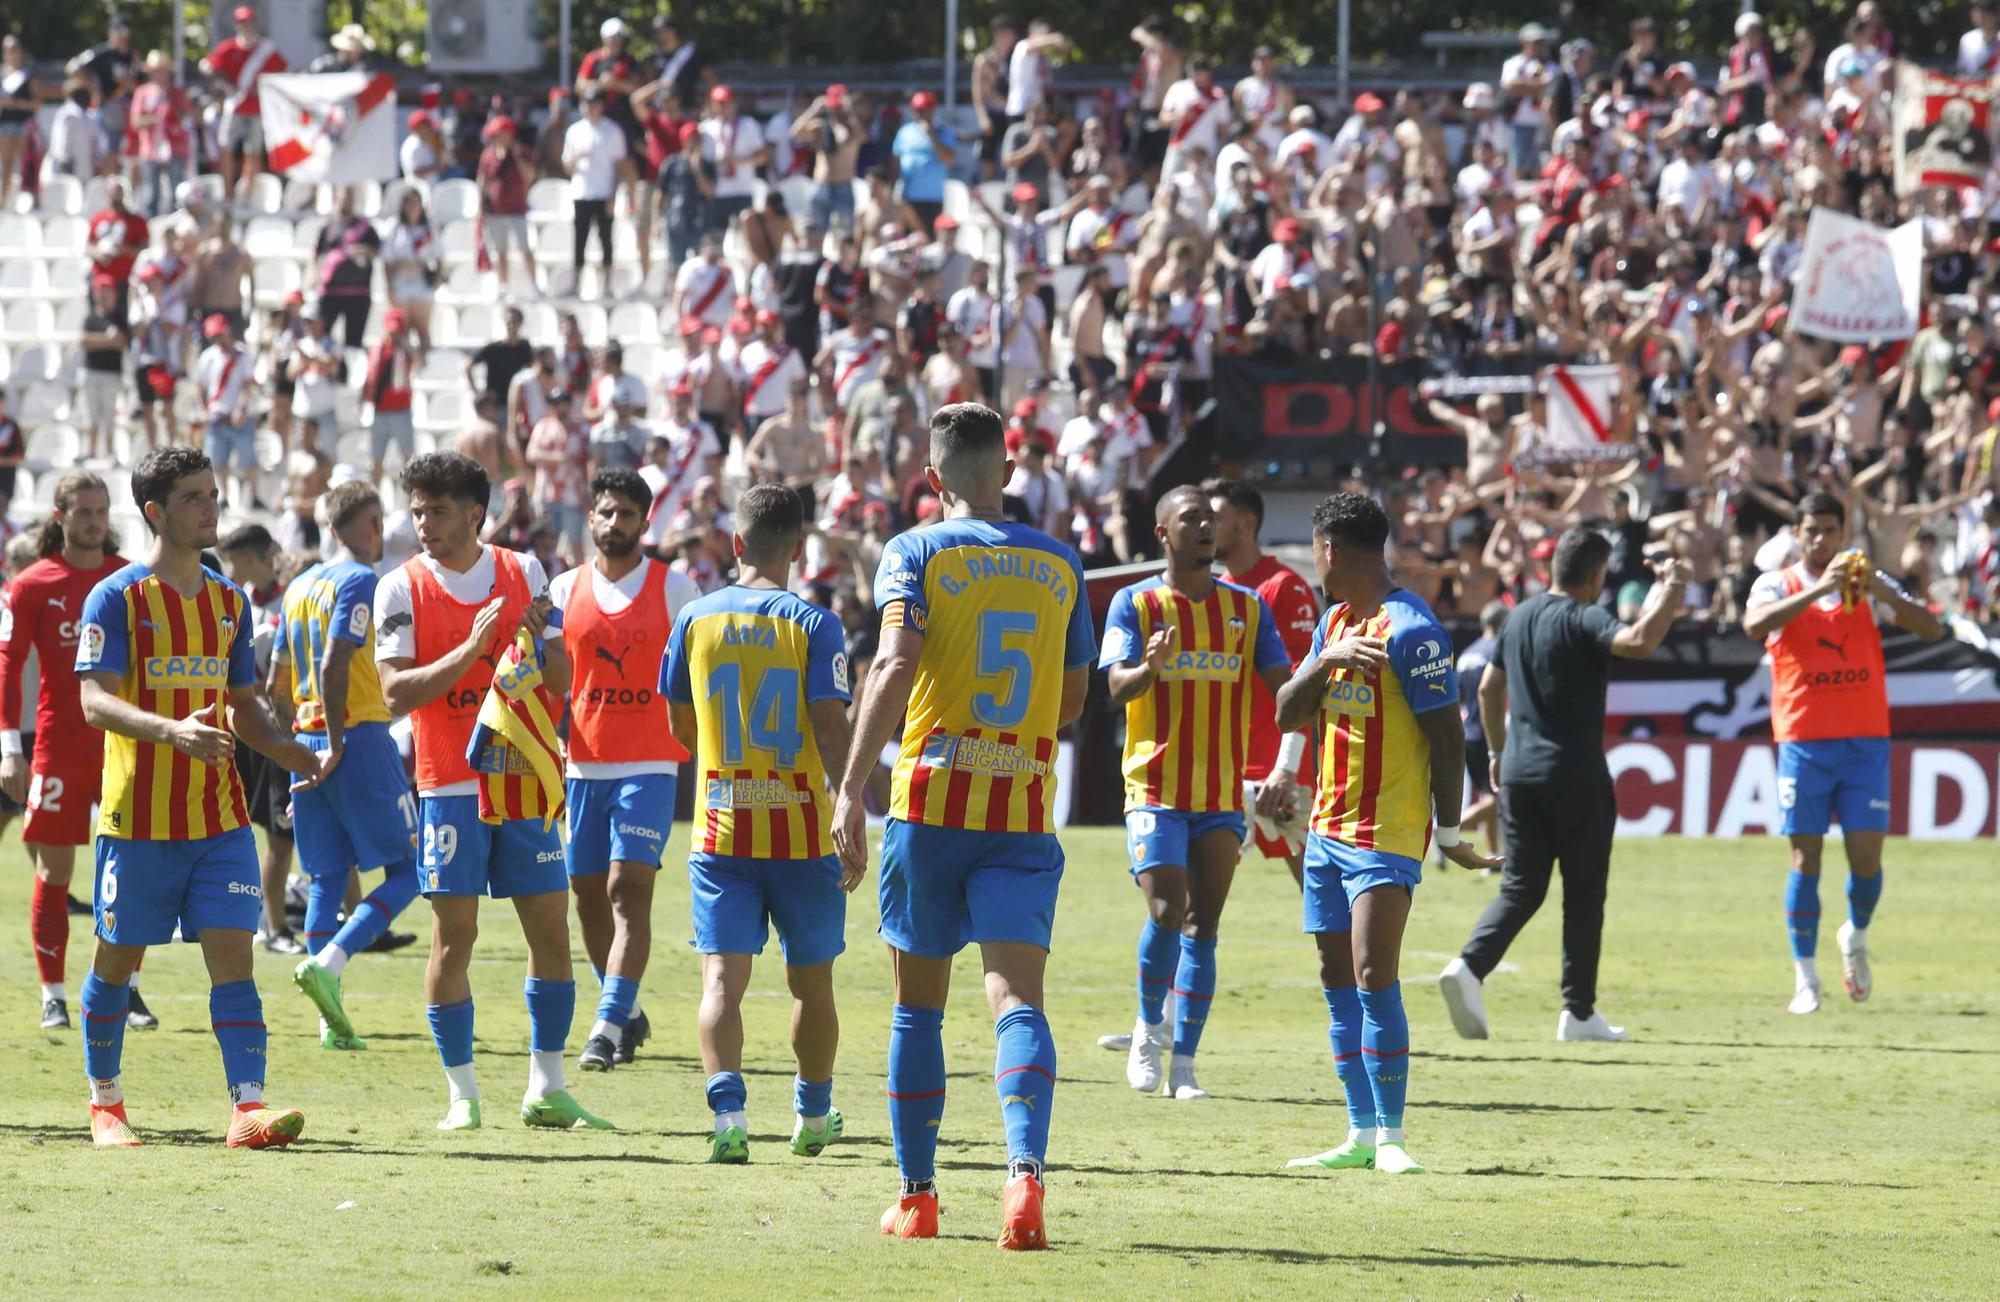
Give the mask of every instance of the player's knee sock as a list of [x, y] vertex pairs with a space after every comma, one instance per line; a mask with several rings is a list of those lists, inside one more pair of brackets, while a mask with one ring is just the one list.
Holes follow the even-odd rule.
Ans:
[[427, 1013], [435, 1045], [450, 1086], [452, 1100], [480, 1097], [473, 1066], [474, 1002], [469, 998], [457, 1003], [428, 1006]]
[[1176, 1016], [1173, 1055], [1192, 1059], [1197, 1050], [1211, 1006], [1217, 982], [1216, 940], [1204, 940], [1184, 934], [1179, 938], [1179, 963], [1175, 973], [1173, 987], [1176, 998]]
[[725, 1071], [713, 1074], [706, 1080], [705, 1093], [715, 1119], [715, 1130], [718, 1134], [732, 1126], [746, 1127], [747, 1087], [741, 1072]]
[[1377, 1121], [1373, 1092], [1363, 1054], [1363, 1017], [1360, 995], [1355, 987], [1322, 988], [1329, 1013], [1329, 1034], [1337, 1076], [1344, 1090], [1350, 1119], [1350, 1136], [1372, 1144]]
[[905, 1183], [927, 1183], [935, 1179], [935, 1154], [946, 1095], [946, 1074], [941, 1032], [942, 1010], [897, 1004], [893, 1009], [888, 1059], [887, 1087], [894, 1152]]
[[65, 997], [64, 986], [67, 945], [70, 931], [66, 889], [51, 884], [38, 875], [33, 880], [31, 910], [31, 935], [44, 999]]
[[385, 932], [395, 917], [415, 899], [420, 885], [414, 858], [386, 866], [384, 880], [361, 901], [333, 938], [329, 949], [338, 953], [321, 950], [320, 960], [338, 975], [348, 957], [365, 951]]
[[1796, 960], [1809, 960], [1815, 958], [1820, 917], [1819, 874], [1788, 873], [1784, 897], [1785, 910], [1792, 954]]
[[527, 977], [523, 986], [531, 1028], [531, 1053], [528, 1098], [540, 1098], [564, 1089], [563, 1060], [567, 1037], [573, 1025], [576, 989], [574, 981]]
[[345, 873], [331, 873], [310, 878], [309, 882], [303, 934], [300, 938], [310, 953], [315, 955], [328, 944], [334, 943], [341, 928], [339, 914], [343, 904], [347, 877]]
[[832, 1080], [812, 1082], [795, 1075], [794, 1101], [795, 1113], [813, 1129], [823, 1129], [831, 1107]]
[[1377, 1127], [1394, 1141], [1400, 1140], [1407, 1087], [1409, 1060], [1408, 1024], [1398, 982], [1381, 991], [1358, 990], [1362, 1016], [1362, 1054], [1374, 1101]]
[[615, 1045], [621, 1043], [624, 1029], [629, 1023], [638, 996], [639, 980], [611, 975], [603, 980], [600, 1000], [597, 1006], [596, 1020], [591, 1029], [590, 1035], [608, 1037]]
[[84, 1062], [91, 1085], [93, 1103], [107, 1107], [123, 1100], [118, 1081], [121, 1070], [123, 1041], [125, 1037], [130, 986], [107, 982], [93, 972], [86, 974], [81, 987], [81, 1006], [83, 1017]]
[[1039, 1008], [1020, 1003], [997, 1020], [995, 1029], [996, 1045], [995, 1085], [1000, 1100], [1008, 1146], [1010, 1169], [1021, 1163], [1032, 1163], [1032, 1174], [1039, 1176], [1047, 1145], [1056, 1075], [1056, 1048], [1045, 1016]]
[[261, 1101], [266, 1059], [267, 1034], [259, 995], [253, 979], [212, 986], [210, 994], [211, 1025], [220, 1049], [232, 1103], [241, 1104]]
[[1847, 892], [1850, 924], [1855, 931], [1865, 930], [1869, 925], [1882, 892], [1884, 872], [1879, 868], [1875, 876], [1867, 877], [1851, 874], [1848, 879]]
[[1174, 976], [1177, 948], [1177, 933], [1161, 926], [1149, 916], [1141, 932], [1138, 947], [1138, 992], [1140, 1018], [1150, 1025], [1159, 1025], [1163, 1020], [1164, 1000]]

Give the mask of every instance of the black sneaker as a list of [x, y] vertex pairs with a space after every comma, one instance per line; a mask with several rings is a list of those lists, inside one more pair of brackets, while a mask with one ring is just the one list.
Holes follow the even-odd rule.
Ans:
[[650, 1037], [650, 1022], [644, 1013], [640, 1012], [631, 1018], [624, 1030], [616, 1052], [616, 1061], [621, 1064], [633, 1063], [636, 1049]]
[[91, 904], [79, 899], [73, 894], [66, 894], [67, 911], [70, 916], [89, 916], [94, 913]]
[[416, 943], [418, 935], [412, 932], [401, 932], [385, 931], [370, 944], [364, 952], [383, 953], [396, 951]]
[[615, 1062], [619, 1061], [617, 1048], [608, 1036], [596, 1035], [589, 1038], [580, 1056], [578, 1064], [581, 1070], [602, 1072], [611, 1070]]
[[127, 1023], [128, 1027], [134, 1029], [156, 1029], [159, 1025], [158, 1018], [151, 1013], [138, 988], [132, 987], [129, 992]]
[[43, 1002], [41, 1025], [43, 1029], [66, 1029], [72, 1026], [65, 999], [60, 998], [49, 998]]

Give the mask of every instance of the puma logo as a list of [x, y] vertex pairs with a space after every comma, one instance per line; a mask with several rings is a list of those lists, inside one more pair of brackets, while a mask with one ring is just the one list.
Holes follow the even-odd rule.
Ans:
[[1035, 1108], [1037, 1101], [1036, 1097], [1011, 1094], [1002, 1099], [1003, 1106], [1018, 1103], [1031, 1110]]
[[49, 605], [57, 609], [66, 611], [67, 597], [51, 597], [47, 599]]
[[1819, 635], [1816, 640], [1818, 645], [1831, 651], [1845, 663], [1846, 659], [1845, 647], [1848, 639], [1844, 638], [1838, 643], [1823, 635]]
[[594, 648], [594, 655], [612, 664], [622, 680], [626, 675], [622, 662], [631, 649], [629, 645], [622, 651], [614, 655], [606, 646], [599, 645]]

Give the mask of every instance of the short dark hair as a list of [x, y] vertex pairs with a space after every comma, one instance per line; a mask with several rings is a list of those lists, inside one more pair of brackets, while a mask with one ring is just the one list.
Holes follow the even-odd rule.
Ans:
[[1312, 518], [1314, 535], [1343, 545], [1381, 552], [1386, 546], [1390, 529], [1387, 513], [1374, 499], [1364, 494], [1349, 492], [1338, 492], [1326, 498], [1314, 509]]
[[1608, 563], [1612, 548], [1609, 538], [1597, 530], [1579, 526], [1565, 531], [1558, 540], [1553, 560], [1552, 579], [1559, 588], [1577, 588], [1588, 584]]
[[1211, 477], [1200, 484], [1202, 491], [1211, 498], [1222, 498], [1231, 506], [1252, 515], [1260, 530], [1265, 517], [1265, 505], [1261, 492], [1247, 481], [1224, 477]]
[[1005, 460], [1005, 423], [996, 411], [977, 402], [960, 402], [941, 407], [932, 414], [929, 422], [931, 463], [943, 477], [951, 466], [968, 467], [979, 459], [989, 457]]
[[335, 486], [326, 493], [322, 500], [330, 527], [337, 531], [343, 528], [369, 505], [381, 506], [380, 495], [370, 482], [356, 479]]
[[218, 552], [224, 554], [250, 552], [262, 555], [268, 554], [277, 548], [276, 540], [265, 525], [253, 522], [238, 526], [220, 540], [217, 547]]
[[1846, 524], [1846, 507], [1839, 497], [1822, 490], [1816, 490], [1806, 494], [1798, 503], [1797, 516], [1800, 521], [1815, 515], [1829, 515]]
[[404, 466], [399, 481], [405, 494], [412, 495], [419, 492], [431, 497], [444, 497], [485, 508], [489, 502], [491, 489], [489, 477], [483, 467], [471, 458], [453, 451], [435, 451], [417, 455]]
[[593, 505], [600, 495], [608, 493], [627, 499], [643, 514], [649, 511], [652, 503], [652, 493], [645, 481], [636, 471], [622, 468], [608, 467], [598, 471], [589, 482], [589, 499]]
[[752, 559], [762, 562], [774, 560], [791, 552], [804, 530], [806, 518], [800, 495], [790, 487], [774, 484], [758, 484], [745, 489], [738, 498], [734, 512], [736, 526]]
[[[165, 505], [174, 485], [183, 478], [213, 469], [209, 458], [199, 449], [183, 445], [168, 445], [156, 448], [145, 454], [134, 468], [131, 479], [131, 489], [135, 503], [143, 516], [148, 503]], [[150, 532], [159, 532], [148, 516], [146, 520]]]

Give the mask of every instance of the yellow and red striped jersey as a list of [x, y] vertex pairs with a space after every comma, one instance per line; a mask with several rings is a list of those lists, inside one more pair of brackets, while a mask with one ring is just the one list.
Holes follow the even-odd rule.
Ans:
[[1266, 604], [1256, 592], [1218, 579], [1204, 600], [1193, 601], [1156, 576], [1118, 590], [1108, 609], [1100, 668], [1137, 664], [1144, 659], [1148, 640], [1164, 627], [1176, 630], [1174, 650], [1151, 688], [1125, 704], [1126, 735], [1122, 759], [1126, 810], [1153, 807], [1193, 813], [1242, 811], [1242, 778], [1248, 753], [1254, 686], [1265, 668], [1291, 669], [1291, 662]]
[[1375, 614], [1356, 620], [1345, 602], [1327, 610], [1314, 634], [1311, 655], [1350, 631], [1387, 639], [1388, 671], [1374, 676], [1339, 670], [1330, 676], [1321, 701], [1318, 790], [1310, 826], [1313, 832], [1355, 847], [1421, 860], [1428, 850], [1433, 809], [1430, 745], [1416, 722], [1416, 714], [1459, 705], [1452, 642], [1424, 601], [1405, 589], [1391, 591]]
[[684, 606], [674, 621], [659, 675], [659, 689], [670, 701], [694, 707], [697, 719], [697, 788], [692, 849], [699, 853], [773, 860], [817, 858], [834, 853], [830, 829], [832, 802], [809, 708], [814, 701], [850, 699], [844, 632], [836, 616], [784, 590], [730, 586]]
[[1095, 640], [1079, 560], [1073, 549], [1024, 524], [967, 518], [942, 521], [898, 535], [886, 545], [874, 587], [884, 629], [903, 627], [923, 633], [924, 644], [904, 723], [900, 754], [892, 776], [890, 816], [909, 822], [990, 832], [1052, 833], [1056, 742], [1064, 672], [1091, 663]]
[[[78, 674], [110, 674], [119, 677], [118, 696], [153, 714], [179, 720], [213, 706], [212, 725], [228, 731], [228, 693], [231, 688], [255, 685], [256, 673], [247, 595], [216, 573], [203, 567], [201, 588], [190, 600], [141, 563], [132, 563], [100, 581], [87, 597], [75, 668]], [[149, 742], [107, 732], [97, 834], [139, 840], [195, 840], [246, 826], [248, 819], [243, 788], [232, 761], [209, 766], [166, 744]]]

